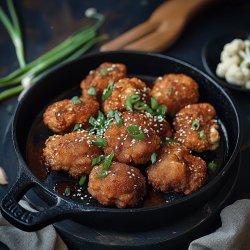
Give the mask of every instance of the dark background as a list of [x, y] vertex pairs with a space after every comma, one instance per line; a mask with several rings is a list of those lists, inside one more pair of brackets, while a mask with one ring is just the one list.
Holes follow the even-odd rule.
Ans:
[[[102, 1], [58, 0], [47, 0], [39, 1], [25, 0], [15, 1], [23, 30], [24, 36], [25, 48], [28, 62], [36, 58], [65, 39], [68, 36], [90, 22], [84, 17], [84, 13], [87, 8], [93, 7], [105, 16], [105, 23], [101, 28], [100, 33], [107, 33], [111, 39], [136, 25], [146, 20], [150, 14], [158, 5], [165, 1], [157, 0], [138, 0], [140, 1], [128, 0], [119, 1], [113, 0]], [[163, 54], [172, 56], [186, 61], [205, 71], [201, 59], [203, 49], [207, 42], [214, 37], [231, 32], [244, 31], [250, 32], [250, 1], [214, 1], [214, 4], [193, 17], [176, 43], [166, 50]], [[250, 187], [249, 183], [250, 173], [250, 131], [249, 127], [250, 121], [250, 93], [246, 94], [234, 91], [230, 91], [238, 107], [240, 113], [243, 126], [243, 144], [241, 148], [242, 157], [241, 170], [237, 184], [231, 199], [231, 203], [239, 199], [246, 198], [250, 198]], [[15, 55], [15, 51], [11, 41], [7, 33], [0, 23], [0, 76], [4, 76], [18, 67], [18, 63]], [[4, 102], [0, 103], [0, 138], [2, 139], [12, 114], [17, 103], [17, 97], [13, 97]], [[0, 165], [4, 163], [3, 147], [3, 143], [0, 148]], [[8, 187], [0, 187], [0, 196], [1, 198], [8, 188]], [[1, 5], [6, 9], [5, 0], [0, 0]], [[92, 51], [98, 51], [98, 45]], [[13, 181], [13, 177], [9, 176], [10, 181]]]

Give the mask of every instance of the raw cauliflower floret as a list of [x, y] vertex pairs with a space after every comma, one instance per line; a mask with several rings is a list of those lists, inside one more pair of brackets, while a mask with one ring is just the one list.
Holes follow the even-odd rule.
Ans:
[[246, 88], [249, 89], [250, 89], [250, 82], [249, 80], [246, 84]]
[[221, 54], [221, 60], [223, 61], [227, 59], [228, 57], [232, 57], [236, 56], [238, 57], [237, 55], [239, 51], [244, 50], [245, 46], [245, 44], [243, 40], [239, 39], [234, 39], [232, 42], [225, 45]]
[[246, 78], [240, 67], [235, 64], [231, 64], [233, 65], [230, 65], [227, 71], [226, 70], [225, 78], [227, 82], [237, 85], [245, 85]]
[[228, 59], [218, 64], [216, 71], [217, 76], [224, 78], [230, 66], [234, 65], [238, 65], [238, 64], [240, 60], [241, 59], [237, 56], [232, 56], [234, 57], [228, 57]]
[[227, 82], [233, 84], [250, 88], [250, 83], [249, 85], [250, 79], [250, 41], [248, 40], [234, 39], [232, 42], [225, 45], [221, 54], [221, 62], [217, 65], [216, 72], [217, 76], [222, 77], [220, 78], [225, 78]]

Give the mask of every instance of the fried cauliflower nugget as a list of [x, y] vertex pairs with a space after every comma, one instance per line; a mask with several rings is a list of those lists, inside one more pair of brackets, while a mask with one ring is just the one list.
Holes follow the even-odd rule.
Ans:
[[220, 142], [219, 127], [216, 119], [213, 119], [216, 113], [215, 109], [211, 104], [207, 103], [201, 103], [189, 105], [184, 108], [177, 113], [173, 123], [173, 126], [175, 131], [174, 135], [174, 139], [183, 145], [192, 150], [199, 152], [206, 150], [214, 150], [218, 147]]
[[86, 128], [88, 125], [89, 118], [96, 115], [99, 109], [99, 104], [97, 101], [89, 99], [84, 100], [80, 99], [79, 103], [74, 104], [69, 98], [64, 100], [58, 101], [49, 106], [46, 110], [43, 115], [43, 120], [45, 125], [47, 125], [50, 129], [56, 133], [62, 134], [62, 133], [71, 131], [76, 123], [81, 124], [83, 128]]
[[146, 87], [146, 84], [139, 79], [137, 78], [123, 78], [118, 81], [115, 85], [113, 89], [112, 94], [104, 101], [103, 106], [104, 111], [106, 114], [110, 110], [122, 111], [126, 111], [126, 99], [131, 96], [131, 95], [136, 94], [139, 96], [141, 101], [147, 103], [149, 99], [149, 95], [150, 89]]
[[99, 156], [103, 153], [102, 149], [92, 144], [90, 140], [96, 138], [96, 136], [86, 131], [79, 131], [61, 135], [55, 135], [51, 136], [47, 139], [45, 143], [45, 147], [43, 150], [43, 155], [46, 165], [50, 167], [53, 171], [57, 171], [62, 170], [68, 172], [70, 176], [77, 177], [83, 174], [87, 174], [91, 171], [92, 167], [92, 159]]
[[99, 101], [105, 88], [109, 85], [109, 83], [113, 81], [115, 82], [121, 79], [126, 77], [127, 73], [126, 65], [122, 64], [105, 62], [106, 63], [102, 63], [99, 67], [94, 70], [90, 71], [87, 77], [81, 82], [82, 94], [85, 98], [95, 97], [88, 94], [88, 90], [91, 88], [94, 88], [96, 92], [96, 96]]
[[[158, 120], [159, 118], [151, 116], [150, 114], [143, 112], [136, 111], [132, 112], [122, 112], [122, 124], [119, 128], [114, 122], [106, 131], [104, 136], [108, 143], [108, 147], [104, 147], [105, 154], [110, 154], [114, 149], [115, 157], [119, 162], [129, 164], [143, 164], [149, 161], [152, 155], [160, 146], [162, 137], [171, 137], [172, 134], [169, 123], [163, 119]], [[130, 135], [128, 129], [132, 127], [138, 129], [139, 133], [142, 133], [143, 138], [139, 140], [134, 138]]]
[[176, 192], [181, 192], [187, 195], [192, 193], [199, 189], [204, 183], [206, 178], [206, 174], [207, 168], [206, 162], [199, 157], [193, 156], [188, 149], [184, 147], [177, 143], [169, 143], [161, 149], [156, 163], [149, 166], [146, 170], [147, 175], [149, 184], [151, 184], [155, 190], [159, 190], [163, 192], [167, 192], [172, 190]]
[[109, 168], [107, 176], [103, 178], [97, 178], [99, 172], [102, 171], [102, 165], [95, 166], [92, 170], [89, 176], [88, 188], [88, 192], [100, 203], [106, 206], [117, 206], [118, 208], [133, 207], [137, 206], [138, 204], [146, 194], [146, 182], [145, 178], [137, 168], [121, 163], [113, 162]]
[[167, 74], [162, 77], [159, 77], [155, 82], [151, 92], [151, 96], [154, 96], [157, 100], [159, 104], [167, 105], [167, 114], [176, 113], [182, 108], [189, 104], [197, 103], [199, 98], [198, 85], [192, 78], [186, 75], [182, 74]]

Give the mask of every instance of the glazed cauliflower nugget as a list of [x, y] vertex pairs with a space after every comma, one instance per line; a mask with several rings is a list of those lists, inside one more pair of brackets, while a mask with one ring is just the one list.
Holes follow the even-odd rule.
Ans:
[[90, 140], [97, 137], [86, 131], [78, 131], [62, 135], [55, 135], [51, 136], [46, 140], [45, 144], [45, 148], [43, 149], [43, 153], [45, 164], [49, 166], [52, 170], [56, 171], [61, 170], [68, 172], [72, 177], [77, 177], [85, 173], [89, 173], [92, 167], [91, 168], [92, 159], [101, 155], [102, 153], [102, 149], [92, 144]]
[[[104, 150], [106, 154], [110, 154], [114, 150], [115, 154], [115, 158], [120, 162], [128, 164], [143, 164], [149, 161], [151, 157], [152, 153], [160, 147], [161, 140], [164, 136], [171, 137], [172, 133], [169, 124], [163, 118], [154, 117], [149, 114], [144, 112], [135, 111], [133, 112], [126, 112], [122, 113], [122, 124], [119, 128], [114, 122], [106, 131], [104, 136], [108, 143], [108, 147], [105, 147]], [[132, 135], [135, 132], [135, 136]], [[133, 129], [136, 131], [132, 131]]]
[[151, 184], [155, 190], [159, 190], [163, 192], [173, 191], [178, 192], [182, 192], [186, 195], [192, 193], [200, 188], [203, 184], [205, 180], [206, 176], [207, 167], [206, 162], [199, 157], [192, 156], [189, 150], [179, 144], [175, 143], [169, 143], [161, 149], [156, 163], [148, 167], [146, 171], [148, 179], [149, 184]]
[[88, 189], [89, 193], [102, 204], [106, 206], [111, 206], [115, 205], [119, 208], [132, 207], [137, 206], [138, 204], [146, 194], [146, 183], [145, 178], [137, 168], [120, 163], [116, 162], [113, 162], [110, 167], [107, 176], [103, 178], [97, 178], [98, 174], [102, 169], [102, 165], [95, 166], [92, 170], [89, 176]]
[[155, 97], [159, 104], [167, 105], [167, 114], [176, 113], [182, 108], [189, 104], [197, 103], [199, 98], [198, 85], [192, 78], [183, 74], [167, 74], [162, 77], [159, 77], [155, 82], [151, 92], [151, 95]]
[[125, 65], [123, 64], [105, 62], [100, 65], [97, 69], [93, 70], [90, 71], [88, 75], [81, 83], [82, 93], [85, 98], [94, 97], [96, 96], [90, 95], [88, 90], [93, 88], [96, 93], [97, 99], [100, 100], [102, 93], [107, 86], [108, 86], [110, 82], [114, 81], [115, 82], [119, 80], [120, 79], [125, 78], [127, 74], [127, 70]]
[[189, 105], [184, 108], [177, 113], [173, 123], [174, 128], [175, 132], [174, 135], [174, 139], [179, 142], [183, 145], [192, 150], [196, 151], [201, 152], [205, 150], [214, 150], [219, 147], [220, 137], [218, 130], [219, 127], [216, 119], [213, 119], [216, 113], [215, 109], [211, 104], [207, 103], [201, 103]]
[[43, 115], [43, 120], [45, 125], [46, 125], [53, 131], [60, 134], [66, 132], [72, 131], [73, 128], [76, 123], [81, 124], [83, 128], [87, 128], [89, 119], [92, 116], [96, 116], [99, 108], [99, 104], [97, 101], [89, 99], [83, 100], [79, 98], [77, 103], [75, 104], [69, 99], [62, 100], [54, 103], [47, 108]]
[[149, 99], [149, 95], [150, 89], [146, 87], [146, 84], [139, 79], [137, 78], [123, 78], [125, 79], [121, 79], [115, 84], [111, 95], [104, 101], [103, 106], [104, 112], [106, 113], [110, 110], [122, 111], [126, 111], [126, 99], [131, 96], [131, 95], [136, 94], [139, 96], [141, 101], [147, 103]]

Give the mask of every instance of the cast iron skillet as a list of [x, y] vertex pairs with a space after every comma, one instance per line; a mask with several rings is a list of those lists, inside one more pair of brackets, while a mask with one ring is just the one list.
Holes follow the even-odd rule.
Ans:
[[[234, 103], [228, 93], [218, 84], [205, 74], [194, 67], [182, 61], [166, 56], [148, 53], [130, 52], [107, 52], [89, 55], [77, 61], [55, 69], [33, 86], [29, 90], [22, 98], [16, 110], [12, 126], [12, 137], [15, 150], [19, 160], [19, 171], [17, 181], [2, 201], [1, 208], [3, 216], [14, 225], [26, 231], [33, 231], [61, 219], [75, 219], [79, 222], [96, 226], [107, 226], [117, 228], [147, 227], [161, 223], [169, 223], [176, 217], [201, 205], [222, 186], [229, 173], [239, 151], [241, 140], [240, 123], [237, 110]], [[55, 192], [51, 183], [58, 177], [53, 174], [45, 181], [39, 180], [27, 160], [27, 145], [30, 132], [38, 118], [47, 106], [57, 98], [61, 97], [70, 90], [77, 88], [80, 94], [79, 84], [89, 71], [106, 61], [123, 63], [127, 66], [129, 74], [146, 79], [153, 79], [166, 73], [184, 73], [194, 78], [199, 84], [201, 97], [201, 101], [211, 102], [216, 108], [221, 127], [221, 140], [223, 149], [214, 156], [220, 164], [220, 168], [217, 174], [211, 177], [205, 185], [198, 191], [188, 196], [177, 196], [170, 202], [155, 206], [138, 208], [120, 209], [103, 207], [94, 202], [90, 203], [74, 201]], [[34, 187], [40, 190], [38, 194], [49, 206], [36, 213], [28, 211], [19, 205], [18, 201], [24, 196], [26, 192]]]

